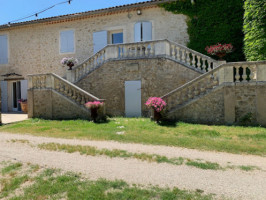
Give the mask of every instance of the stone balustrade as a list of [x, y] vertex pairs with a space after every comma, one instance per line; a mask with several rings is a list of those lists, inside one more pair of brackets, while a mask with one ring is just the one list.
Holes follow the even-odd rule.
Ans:
[[225, 84], [235, 84], [242, 83], [266, 81], [266, 64], [265, 60], [260, 62], [242, 62], [222, 64], [210, 71], [204, 74], [189, 82], [178, 88], [161, 97], [165, 99], [168, 105], [168, 112], [183, 105], [191, 101], [199, 96], [207, 93], [211, 90], [220, 85]]
[[83, 106], [86, 102], [91, 101], [99, 101], [103, 102], [104, 100], [96, 97], [78, 87], [66, 80], [55, 74], [51, 73], [47, 74], [29, 75], [28, 78], [29, 79], [28, 84], [29, 89], [52, 89], [65, 96], [78, 104], [78, 105]]
[[132, 43], [116, 44], [108, 45], [104, 48], [71, 70], [67, 70], [67, 80], [74, 83], [80, 80], [85, 76], [100, 66], [104, 63], [110, 60], [135, 59], [148, 58], [165, 57], [171, 59], [203, 73], [207, 72], [216, 67], [218, 62], [207, 56], [192, 50], [186, 47], [167, 40], [157, 40], [155, 41], [151, 41]]

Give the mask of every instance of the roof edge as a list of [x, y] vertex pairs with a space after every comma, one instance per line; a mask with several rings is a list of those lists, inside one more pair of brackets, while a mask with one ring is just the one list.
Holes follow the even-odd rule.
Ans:
[[2, 25], [0, 25], [0, 30], [1, 30], [18, 27], [28, 25], [38, 24], [47, 22], [51, 22], [69, 19], [73, 19], [81, 17], [85, 17], [95, 15], [103, 14], [107, 13], [120, 11], [128, 9], [133, 9], [150, 6], [153, 5], [157, 5], [162, 3], [166, 3], [175, 1], [177, 0], [152, 0], [148, 1], [140, 2], [138, 3], [128, 4], [112, 7], [100, 9], [89, 11], [82, 12], [64, 15], [61, 15], [50, 17], [39, 19], [21, 22], [11, 24], [11, 25], [6, 24]]

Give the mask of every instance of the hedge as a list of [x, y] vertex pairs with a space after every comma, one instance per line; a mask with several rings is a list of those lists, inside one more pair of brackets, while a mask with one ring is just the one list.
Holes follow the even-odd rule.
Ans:
[[[191, 0], [180, 0], [175, 2], [160, 4], [163, 8], [176, 14], [184, 14], [189, 16], [188, 25], [188, 32], [190, 39], [189, 43], [187, 45], [188, 47], [201, 53], [206, 54], [205, 47], [211, 45], [219, 43], [232, 43], [234, 47], [234, 52], [228, 55], [224, 58], [228, 61], [244, 61], [245, 57], [243, 51], [243, 42], [244, 36], [243, 31], [243, 17], [244, 13], [243, 4], [243, 0], [194, 0], [195, 4], [191, 4]], [[218, 58], [213, 56], [212, 57], [216, 59]]]
[[243, 28], [245, 36], [244, 39], [244, 50], [246, 57], [247, 60], [252, 61], [262, 60], [266, 60], [266, 0], [246, 0], [244, 6], [245, 11], [244, 18], [244, 26]]

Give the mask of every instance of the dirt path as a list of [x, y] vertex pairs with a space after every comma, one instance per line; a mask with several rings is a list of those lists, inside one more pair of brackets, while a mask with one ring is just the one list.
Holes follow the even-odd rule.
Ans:
[[207, 193], [213, 193], [218, 195], [236, 199], [265, 199], [266, 195], [266, 172], [261, 170], [247, 172], [239, 170], [204, 170], [184, 165], [178, 166], [162, 163], [150, 163], [141, 161], [134, 159], [110, 158], [102, 156], [98, 157], [86, 156], [82, 156], [76, 152], [72, 154], [61, 152], [53, 152], [37, 149], [26, 144], [7, 142], [7, 140], [16, 139], [25, 139], [34, 144], [53, 142], [60, 143], [88, 145], [100, 148], [117, 149], [122, 149], [133, 152], [140, 152], [160, 154], [169, 157], [179, 157], [179, 156], [196, 159], [198, 158], [221, 164], [228, 163], [242, 165], [254, 165], [264, 169], [266, 165], [266, 157], [237, 155], [225, 153], [208, 152], [172, 147], [158, 146], [135, 144], [124, 144], [116, 142], [100, 141], [86, 141], [49, 138], [0, 133], [0, 161], [11, 159], [15, 159], [19, 161], [28, 162], [45, 166], [59, 168], [69, 171], [82, 172], [92, 179], [104, 178], [112, 180], [117, 179], [122, 179], [129, 183], [144, 184], [149, 184], [163, 186], [175, 187], [192, 190], [200, 189]]

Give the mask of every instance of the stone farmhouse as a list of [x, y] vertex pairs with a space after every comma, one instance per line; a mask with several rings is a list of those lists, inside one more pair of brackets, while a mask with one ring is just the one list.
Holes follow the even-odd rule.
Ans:
[[[84, 102], [97, 100], [105, 102], [104, 112], [109, 115], [132, 117], [149, 116], [149, 111], [144, 104], [147, 99], [152, 96], [158, 96], [164, 98], [168, 105], [164, 114], [166, 118], [203, 123], [221, 124], [238, 122], [247, 119], [253, 123], [266, 125], [266, 61], [252, 62], [227, 63], [223, 61], [218, 61], [186, 47], [189, 37], [187, 30], [187, 16], [166, 11], [158, 5], [168, 1], [158, 0], [150, 1], [67, 15], [53, 17], [0, 26], [0, 68], [2, 112], [19, 111], [18, 99], [28, 99], [28, 117], [39, 117], [53, 119], [88, 118], [90, 111], [84, 107]], [[61, 67], [60, 60], [65, 57], [76, 57], [80, 63], [71, 70]]]

